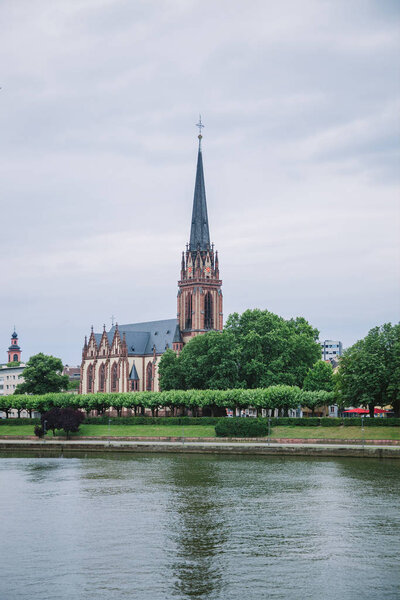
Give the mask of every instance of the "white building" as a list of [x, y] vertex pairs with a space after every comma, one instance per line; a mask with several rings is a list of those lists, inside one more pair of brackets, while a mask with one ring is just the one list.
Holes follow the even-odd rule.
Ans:
[[26, 364], [21, 362], [21, 349], [18, 344], [18, 336], [14, 329], [11, 338], [11, 343], [7, 351], [8, 363], [0, 364], [0, 396], [9, 395], [14, 394], [16, 386], [24, 381], [22, 374]]
[[[8, 363], [0, 364], [0, 397], [14, 394], [17, 385], [24, 381], [23, 372], [26, 365], [21, 360], [21, 350], [18, 344], [18, 337], [16, 332], [14, 331], [11, 337], [11, 344], [8, 349], [7, 352]], [[13, 417], [18, 416], [16, 410], [10, 410], [10, 416]], [[0, 418], [5, 418], [6, 414], [0, 410]], [[24, 411], [20, 416], [28, 416], [28, 412]]]
[[10, 367], [6, 364], [0, 364], [0, 396], [9, 395], [14, 394], [16, 386], [24, 381], [23, 376], [23, 371], [25, 367], [25, 363], [19, 363], [19, 365], [14, 367]]
[[321, 359], [325, 361], [330, 360], [342, 355], [343, 351], [343, 347], [342, 342], [338, 341], [329, 340], [325, 340], [322, 342], [320, 342], [321, 350]]

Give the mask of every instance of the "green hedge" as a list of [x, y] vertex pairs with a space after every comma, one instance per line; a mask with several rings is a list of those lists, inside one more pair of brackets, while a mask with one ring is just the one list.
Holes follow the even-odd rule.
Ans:
[[111, 425], [161, 425], [165, 426], [180, 425], [184, 426], [185, 425], [195, 426], [200, 425], [215, 425], [222, 419], [226, 420], [226, 417], [155, 417], [147, 416], [115, 417], [101, 416], [99, 417], [90, 417], [85, 419], [84, 424], [108, 425], [109, 421]]
[[[393, 426], [397, 427], [400, 426], [400, 418], [371, 418], [367, 417], [369, 418], [364, 418], [364, 427], [380, 427]], [[337, 419], [335, 420], [340, 421], [346, 426], [360, 426], [361, 428], [362, 421], [360, 417], [346, 417], [342, 419]]]
[[248, 438], [265, 437], [268, 433], [268, 424], [266, 419], [244, 418], [223, 418], [215, 425], [215, 430], [217, 437], [229, 437]]
[[[221, 421], [229, 421], [237, 419], [248, 422], [256, 421], [258, 419], [252, 418], [203, 417], [168, 417], [132, 416], [130, 417], [111, 417], [110, 420], [112, 425], [182, 425], [215, 425]], [[271, 417], [270, 422], [271, 426], [291, 426], [314, 427], [320, 426], [324, 427], [349, 426], [361, 427], [362, 421], [360, 417], [333, 418], [329, 417], [322, 418], [316, 417], [303, 418], [285, 417]], [[364, 418], [364, 427], [400, 427], [400, 418]], [[18, 418], [10, 418], [8, 419], [0, 419], [0, 424], [17, 426], [20, 425], [32, 425], [40, 423], [40, 419]], [[108, 425], [110, 417], [106, 416], [90, 417], [86, 418], [84, 424], [104, 425]], [[258, 421], [268, 423], [268, 418], [259, 418]]]
[[0, 428], [2, 424], [9, 426], [31, 425], [40, 424], [40, 419], [35, 418], [29, 419], [31, 418], [10, 418], [6, 419], [0, 419]]
[[320, 424], [320, 418], [312, 417], [308, 418], [290, 417], [271, 417], [270, 422], [272, 426], [302, 426], [306, 427], [319, 426]]

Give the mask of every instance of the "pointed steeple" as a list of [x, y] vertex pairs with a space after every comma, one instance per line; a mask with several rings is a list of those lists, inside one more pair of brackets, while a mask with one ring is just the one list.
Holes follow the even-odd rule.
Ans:
[[199, 142], [196, 178], [194, 194], [190, 241], [182, 258], [181, 267], [181, 278], [178, 283], [177, 307], [178, 329], [180, 336], [173, 340], [173, 350], [180, 352], [184, 343], [188, 342], [191, 338], [210, 330], [220, 331], [223, 327], [223, 301], [221, 289], [222, 282], [219, 278], [218, 260], [215, 256], [214, 244], [210, 244], [210, 239], [203, 169], [202, 149], [201, 145], [202, 139], [201, 130], [204, 126], [200, 117], [198, 125], [200, 131], [198, 136]]
[[202, 123], [200, 118], [198, 126], [200, 130], [198, 137], [199, 141], [198, 155], [196, 177], [194, 195], [192, 217], [189, 249], [193, 252], [198, 250], [205, 251], [210, 244], [210, 239], [205, 189], [201, 143], [202, 137], [201, 133]]

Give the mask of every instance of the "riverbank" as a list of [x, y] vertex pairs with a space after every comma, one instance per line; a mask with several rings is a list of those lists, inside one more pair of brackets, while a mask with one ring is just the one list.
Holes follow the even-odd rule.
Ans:
[[[98, 439], [111, 437], [115, 439], [132, 438], [205, 438], [212, 439], [216, 437], [214, 425], [153, 425], [142, 424], [138, 425], [116, 424], [107, 425], [103, 424], [81, 424], [78, 434], [71, 434], [73, 438], [93, 438]], [[400, 441], [400, 427], [387, 426], [383, 427], [375, 427], [339, 426], [277, 426], [271, 428], [270, 439], [281, 440], [294, 439], [307, 440], [321, 439], [324, 443], [333, 440], [339, 440], [346, 444], [350, 440], [368, 441], [375, 440]], [[34, 436], [34, 426], [27, 424], [22, 425], [4, 422], [0, 423], [0, 438], [12, 436], [19, 438], [27, 438]], [[46, 439], [52, 439], [52, 433], [49, 432]], [[60, 430], [59, 435], [65, 435]]]
[[244, 455], [281, 455], [298, 456], [388, 458], [400, 458], [400, 445], [354, 444], [332, 443], [313, 443], [301, 441], [281, 442], [262, 440], [264, 441], [223, 440], [219, 441], [189, 440], [183, 438], [179, 441], [163, 440], [138, 440], [132, 441], [124, 440], [50, 440], [46, 441], [21, 439], [0, 440], [0, 454], [20, 452], [35, 456], [70, 456], [102, 452], [111, 453], [180, 453]]

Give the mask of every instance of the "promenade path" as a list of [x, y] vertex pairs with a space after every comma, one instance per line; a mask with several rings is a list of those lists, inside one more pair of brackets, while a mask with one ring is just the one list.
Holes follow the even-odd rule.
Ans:
[[309, 456], [343, 456], [389, 458], [400, 458], [400, 445], [384, 445], [325, 443], [279, 443], [272, 441], [233, 441], [188, 441], [184, 439], [180, 441], [128, 440], [121, 441], [111, 440], [87, 440], [29, 440], [19, 439], [7, 440], [1, 439], [0, 444], [0, 452], [4, 453], [16, 451], [20, 451], [44, 454], [65, 454], [101, 452], [140, 453], [203, 453], [237, 455], [286, 455]]

